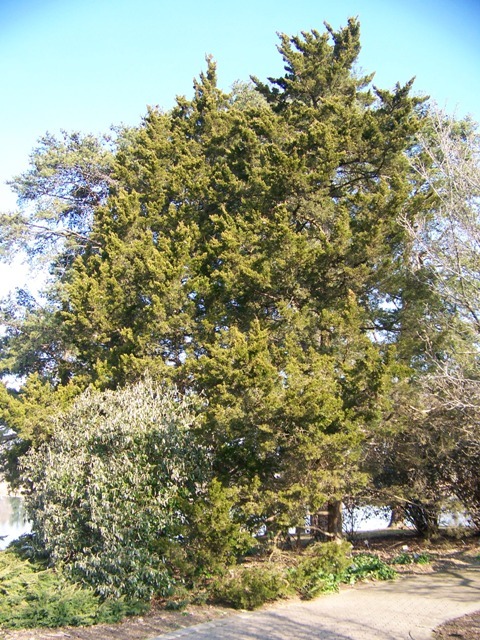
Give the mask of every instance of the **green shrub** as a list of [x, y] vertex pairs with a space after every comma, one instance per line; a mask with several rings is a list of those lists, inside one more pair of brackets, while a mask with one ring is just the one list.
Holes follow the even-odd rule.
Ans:
[[237, 609], [244, 609], [253, 610], [264, 604], [289, 595], [292, 591], [281, 570], [268, 567], [243, 567], [238, 575], [224, 579], [218, 582], [213, 591], [214, 596], [216, 600]]
[[410, 554], [406, 552], [404, 552], [392, 559], [391, 564], [398, 564], [402, 565], [413, 564], [427, 564], [431, 562], [431, 556], [427, 553], [423, 552], [419, 554], [417, 553]]
[[423, 552], [419, 554], [415, 553], [414, 556], [414, 562], [417, 564], [427, 564], [431, 563], [432, 559], [432, 557], [427, 553]]
[[402, 552], [402, 553], [392, 559], [391, 564], [398, 564], [403, 565], [412, 564], [413, 562], [413, 556], [410, 554], [406, 552]]
[[230, 564], [235, 564], [238, 558], [245, 555], [255, 545], [255, 540], [249, 532], [245, 531], [235, 519], [235, 500], [239, 491], [233, 488], [226, 488], [214, 478], [204, 496], [185, 507], [187, 522], [185, 529], [185, 541], [186, 555], [195, 574], [201, 576], [222, 573]]
[[154, 592], [167, 596], [172, 590], [173, 582], [167, 556], [172, 545], [178, 544], [185, 519], [180, 504], [196, 499], [209, 479], [208, 453], [194, 441], [192, 426], [196, 420], [191, 400], [184, 399], [174, 390], [147, 380], [118, 391], [88, 392], [79, 397], [70, 410], [54, 421], [52, 438], [38, 449], [31, 449], [23, 461], [23, 477], [27, 489], [26, 506], [39, 547], [47, 552], [55, 566], [65, 566], [72, 576], [93, 586], [99, 595], [148, 600]]
[[372, 554], [365, 553], [354, 556], [352, 564], [345, 570], [344, 581], [352, 583], [358, 581], [368, 579], [387, 580], [395, 578], [397, 574], [392, 568], [385, 563], [377, 556]]
[[351, 562], [350, 554], [351, 546], [347, 541], [340, 544], [333, 543], [315, 544], [307, 549], [306, 556], [297, 567], [289, 572], [289, 578], [292, 585], [299, 594], [305, 599], [311, 599], [321, 594], [338, 590], [338, 586], [342, 579], [345, 571]]
[[44, 562], [33, 562], [22, 557], [13, 548], [0, 553], [0, 628], [24, 628], [90, 625], [102, 622], [118, 622], [128, 614], [144, 612], [147, 606], [138, 602], [128, 604], [122, 599], [114, 601], [110, 600], [103, 601], [94, 593], [93, 589], [70, 583], [64, 575], [47, 567]]

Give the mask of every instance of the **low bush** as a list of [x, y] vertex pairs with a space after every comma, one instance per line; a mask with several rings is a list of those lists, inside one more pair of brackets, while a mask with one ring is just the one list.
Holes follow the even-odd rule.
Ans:
[[370, 578], [384, 580], [395, 578], [396, 572], [376, 556], [371, 554], [360, 554], [352, 558], [350, 543], [344, 542], [340, 544], [334, 543], [315, 544], [307, 548], [297, 565], [293, 567], [278, 563], [272, 563], [265, 566], [247, 566], [239, 567], [236, 574], [215, 583], [211, 591], [214, 600], [240, 609], [254, 609], [264, 604], [297, 593], [302, 599], [312, 599], [322, 594], [337, 591], [341, 583], [352, 583]]
[[366, 553], [356, 555], [350, 565], [345, 572], [343, 581], [351, 583], [367, 579], [386, 580], [395, 578], [397, 574], [394, 569], [381, 560], [377, 555]]
[[431, 563], [432, 558], [431, 557], [428, 553], [422, 552], [424, 553], [416, 554], [418, 553], [413, 554], [414, 559], [414, 563], [419, 564], [427, 564]]
[[91, 588], [69, 582], [62, 573], [47, 567], [44, 562], [28, 560], [12, 548], [0, 553], [0, 628], [21, 628], [75, 626], [86, 626], [103, 622], [111, 623], [120, 621], [127, 615], [138, 614], [146, 610], [146, 605], [139, 603], [126, 603], [124, 599], [102, 601]]
[[412, 564], [414, 560], [412, 555], [406, 552], [402, 552], [402, 553], [397, 556], [396, 556], [391, 560], [391, 564], [396, 564], [403, 565]]
[[352, 546], [348, 543], [344, 542], [340, 544], [334, 543], [316, 544], [308, 548], [305, 556], [298, 566], [289, 572], [290, 581], [298, 593], [305, 599], [311, 599], [323, 593], [337, 591], [339, 583], [343, 581], [344, 573], [351, 562], [350, 551]]
[[281, 569], [275, 568], [254, 566], [256, 567], [242, 567], [238, 574], [219, 581], [213, 590], [215, 600], [238, 609], [244, 609], [253, 610], [268, 602], [274, 601], [294, 593]]
[[408, 564], [429, 564], [431, 561], [431, 556], [425, 552], [419, 553], [421, 554], [415, 553], [411, 554], [404, 552], [392, 559], [391, 564], [407, 565]]

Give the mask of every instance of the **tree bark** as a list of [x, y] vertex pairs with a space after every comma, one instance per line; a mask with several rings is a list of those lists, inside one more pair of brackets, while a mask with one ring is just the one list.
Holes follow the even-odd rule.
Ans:
[[404, 528], [405, 510], [402, 505], [394, 505], [390, 508], [392, 509], [391, 514], [390, 522], [389, 523], [388, 528]]
[[438, 533], [438, 509], [436, 505], [434, 505], [423, 503], [419, 500], [413, 500], [415, 501], [408, 502], [405, 507], [405, 512], [408, 518], [412, 523], [420, 536], [428, 538]]
[[328, 503], [328, 523], [327, 528], [328, 532], [331, 536], [331, 539], [342, 539], [342, 502], [339, 500], [333, 500]]

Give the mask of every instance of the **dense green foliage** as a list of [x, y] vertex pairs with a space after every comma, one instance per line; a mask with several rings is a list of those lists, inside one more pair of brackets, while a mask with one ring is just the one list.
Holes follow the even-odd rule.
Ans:
[[228, 577], [223, 580], [218, 581], [213, 592], [214, 599], [221, 603], [225, 604], [237, 609], [253, 610], [268, 602], [272, 602], [281, 598], [295, 594], [281, 569], [277, 567], [259, 566], [244, 569], [234, 576]]
[[377, 556], [373, 554], [365, 553], [356, 556], [352, 564], [345, 573], [346, 581], [353, 583], [358, 580], [362, 580], [370, 578], [380, 580], [387, 580], [395, 578], [396, 574], [395, 570], [390, 567]]
[[235, 608], [254, 609], [268, 602], [293, 595], [298, 595], [303, 599], [311, 599], [323, 594], [338, 591], [340, 584], [353, 584], [358, 581], [369, 579], [388, 580], [396, 577], [395, 571], [373, 554], [365, 554], [351, 555], [351, 547], [347, 542], [341, 544], [331, 543], [313, 545], [306, 549], [295, 566], [290, 568], [282, 563], [266, 563], [240, 567], [233, 576], [228, 576], [217, 582], [213, 594], [216, 599]]
[[419, 553], [410, 554], [406, 552], [402, 552], [402, 553], [392, 559], [391, 564], [429, 564], [431, 561], [431, 556], [427, 553]]
[[71, 626], [85, 626], [103, 622], [108, 623], [117, 622], [127, 615], [141, 613], [146, 607], [140, 603], [127, 605], [123, 599], [109, 600], [102, 601], [91, 588], [74, 585], [61, 573], [45, 566], [45, 562], [28, 560], [19, 550], [13, 548], [0, 553], [0, 628], [21, 628]]
[[300, 562], [290, 573], [289, 578], [292, 584], [304, 599], [311, 599], [323, 593], [337, 590], [340, 582], [344, 581], [345, 572], [352, 563], [350, 552], [352, 546], [344, 541], [342, 544], [331, 543], [314, 545], [308, 549], [304, 557]]
[[[237, 488], [246, 519], [256, 523], [268, 520], [271, 528], [303, 523], [305, 514], [358, 489], [367, 479], [360, 468], [363, 444], [390, 408], [388, 391], [397, 373], [388, 346], [372, 340], [389, 287], [392, 256], [401, 249], [404, 232], [397, 219], [409, 206], [409, 168], [405, 156], [419, 127], [418, 99], [409, 96], [410, 84], [390, 92], [369, 89], [370, 78], [357, 75], [353, 69], [360, 48], [358, 23], [352, 19], [341, 31], [311, 32], [280, 41], [287, 74], [266, 85], [255, 79], [255, 88], [264, 100], [237, 99], [218, 90], [213, 61], [196, 82], [193, 100], [181, 98], [170, 113], [151, 110], [139, 128], [124, 135], [110, 166], [111, 186], [108, 199], [95, 206], [87, 242], [67, 260], [65, 247], [59, 257], [66, 267], [52, 289], [53, 305], [38, 312], [53, 329], [58, 346], [42, 359], [31, 332], [18, 332], [13, 321], [4, 340], [9, 373], [39, 374], [57, 390], [66, 386], [116, 388], [136, 379], [145, 371], [174, 379], [180, 389], [199, 392], [206, 400], [201, 440], [214, 451], [214, 472], [224, 485]], [[33, 362], [20, 365], [19, 352], [26, 351]]]
[[[1, 304], [0, 374], [21, 377], [18, 391], [0, 387], [0, 427], [3, 439], [2, 465], [10, 481], [24, 487], [37, 541], [57, 564], [103, 593], [147, 598], [154, 592], [167, 594], [175, 581], [192, 584], [244, 554], [262, 526], [274, 540], [290, 526], [301, 526], [328, 506], [328, 525], [315, 533], [332, 536], [340, 534], [339, 504], [344, 497], [370, 504], [402, 503], [408, 518], [426, 535], [435, 531], [440, 501], [455, 492], [478, 524], [478, 311], [477, 307], [478, 141], [471, 123], [455, 123], [446, 137], [433, 107], [411, 95], [412, 81], [388, 91], [371, 86], [372, 76], [359, 75], [356, 65], [360, 48], [360, 23], [352, 18], [344, 28], [282, 36], [279, 48], [286, 69], [282, 77], [236, 84], [230, 94], [219, 90], [213, 59], [195, 83], [193, 98], [179, 97], [171, 112], [150, 109], [139, 126], [102, 139], [76, 134], [43, 138], [31, 157], [31, 169], [13, 181], [21, 211], [2, 216], [2, 252], [9, 256], [23, 246], [33, 261], [47, 260], [50, 275], [39, 297], [21, 290]], [[306, 594], [333, 585], [319, 555], [296, 572]], [[282, 590], [278, 577], [240, 577], [266, 592]]]
[[147, 380], [117, 392], [89, 392], [82, 395], [67, 412], [56, 418], [51, 439], [39, 448], [31, 449], [23, 460], [23, 478], [27, 487], [26, 506], [38, 546], [47, 552], [54, 565], [61, 566], [75, 578], [92, 585], [101, 596], [125, 596], [147, 599], [154, 593], [169, 594], [174, 581], [168, 567], [169, 548], [182, 532], [185, 516], [183, 504], [201, 497], [208, 485], [210, 474], [207, 452], [192, 438], [192, 427], [195, 420], [190, 403], [171, 390]]

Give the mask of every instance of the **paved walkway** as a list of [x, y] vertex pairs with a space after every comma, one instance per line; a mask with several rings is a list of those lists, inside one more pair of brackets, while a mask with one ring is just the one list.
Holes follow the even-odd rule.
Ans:
[[431, 574], [401, 577], [395, 581], [362, 584], [342, 590], [339, 594], [324, 596], [310, 602], [295, 602], [280, 604], [260, 612], [243, 613], [163, 635], [154, 640], [194, 639], [217, 640], [430, 640], [432, 630], [443, 622], [480, 609], [480, 566], [471, 568]]

